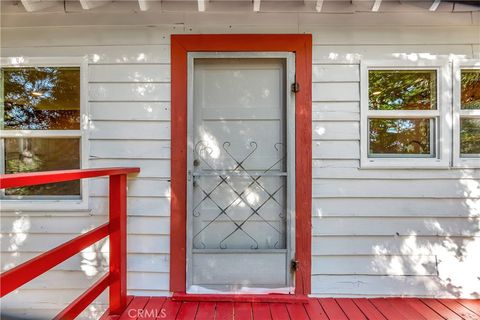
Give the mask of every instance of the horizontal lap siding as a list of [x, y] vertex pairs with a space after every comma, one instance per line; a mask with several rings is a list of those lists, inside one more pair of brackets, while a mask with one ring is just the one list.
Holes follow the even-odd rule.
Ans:
[[[170, 47], [167, 40], [161, 40], [164, 44], [149, 46], [66, 46], [11, 49], [2, 50], [2, 55], [9, 55], [11, 51], [19, 51], [26, 55], [56, 56], [55, 52], [62, 52], [63, 56], [81, 56], [89, 53], [88, 86], [89, 116], [90, 120], [88, 160], [88, 167], [129, 166], [139, 166], [142, 172], [129, 178], [127, 232], [128, 255], [127, 260], [129, 294], [166, 295], [169, 288], [170, 179]], [[8, 268], [21, 263], [107, 221], [108, 211], [108, 178], [97, 178], [89, 181], [89, 210], [81, 212], [50, 213], [34, 212], [22, 213], [21, 218], [13, 213], [3, 213], [1, 227], [2, 238], [1, 253], [2, 268]], [[25, 285], [19, 291], [3, 299], [2, 304], [17, 314], [52, 316], [81, 293], [108, 269], [108, 242], [102, 241], [74, 256], [39, 278]], [[98, 318], [105, 308], [107, 296], [104, 294], [82, 314], [84, 318]]]
[[[312, 293], [321, 296], [393, 296], [397, 295], [442, 296], [475, 295], [479, 285], [475, 264], [478, 259], [478, 244], [480, 240], [480, 170], [359, 170], [360, 148], [360, 82], [359, 59], [415, 59], [423, 55], [414, 52], [429, 52], [431, 58], [438, 54], [458, 54], [468, 57], [472, 50], [470, 45], [379, 45], [331, 46], [316, 40], [313, 51], [313, 114], [312, 133], [313, 137], [312, 270]], [[458, 275], [464, 271], [464, 277]]]
[[[466, 57], [480, 57], [478, 32], [467, 27], [437, 27], [420, 32], [419, 28], [323, 27], [318, 25], [318, 16], [312, 15], [303, 26], [232, 26], [186, 27], [57, 27], [2, 29], [2, 56], [88, 56], [90, 139], [88, 167], [120, 166], [140, 166], [142, 171], [129, 182], [128, 215], [128, 271], [129, 294], [154, 296], [168, 294], [170, 189], [170, 32], [224, 32], [314, 32], [312, 112], [313, 183], [312, 294], [329, 296], [362, 295], [418, 295], [425, 296], [455, 294], [468, 296], [476, 284], [474, 280], [457, 289], [458, 274], [472, 274], [471, 263], [477, 257], [471, 252], [478, 252], [478, 219], [480, 215], [479, 170], [359, 170], [360, 59], [412, 59], [453, 54]], [[60, 244], [105, 221], [108, 213], [107, 179], [93, 179], [90, 185], [89, 210], [57, 212], [2, 212], [2, 269], [16, 265]], [[83, 291], [106, 266], [107, 247], [101, 242], [56, 267], [52, 272], [1, 302], [10, 309], [34, 308], [30, 315], [51, 315]], [[86, 316], [94, 318], [106, 300], [104, 295]], [[48, 282], [49, 289], [41, 289]]]
[[[90, 135], [90, 167], [115, 166], [137, 166], [141, 168], [141, 174], [130, 178], [128, 184], [128, 219], [127, 223], [128, 237], [128, 284], [129, 292], [134, 294], [136, 290], [147, 290], [165, 293], [168, 289], [169, 277], [170, 192], [170, 73], [169, 61], [154, 57], [154, 61], [142, 61], [135, 63], [116, 64], [108, 60], [104, 62], [89, 64], [89, 98], [92, 117]], [[100, 215], [108, 210], [108, 180], [104, 178], [91, 179], [89, 190], [93, 214]], [[157, 55], [162, 55], [163, 51], [157, 51]]]

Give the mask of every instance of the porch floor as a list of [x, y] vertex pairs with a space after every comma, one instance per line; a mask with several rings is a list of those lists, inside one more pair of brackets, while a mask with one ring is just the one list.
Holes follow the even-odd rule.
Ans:
[[129, 304], [122, 316], [110, 317], [110, 319], [136, 319], [140, 320], [153, 319], [210, 319], [219, 320], [223, 319], [260, 320], [297, 320], [364, 320], [368, 319], [381, 320], [445, 320], [480, 319], [480, 300], [440, 299], [392, 298], [377, 298], [373, 299], [357, 298], [352, 299], [344, 298], [310, 298], [308, 303], [271, 303], [255, 302], [251, 303], [241, 302], [211, 302], [175, 301], [170, 298], [160, 297], [136, 297], [129, 297]]

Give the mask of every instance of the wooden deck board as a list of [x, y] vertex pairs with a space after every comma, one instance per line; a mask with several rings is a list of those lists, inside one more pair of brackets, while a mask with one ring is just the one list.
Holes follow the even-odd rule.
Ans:
[[371, 301], [376, 308], [389, 320], [411, 320], [405, 317], [396, 310], [388, 299], [380, 298], [376, 298], [378, 299], [371, 299]]
[[141, 317], [137, 317], [137, 319], [142, 320], [154, 320], [158, 317], [162, 315], [161, 311], [163, 306], [167, 299], [164, 297], [151, 297], [147, 304], [146, 305], [143, 311], [144, 311]]
[[369, 301], [370, 300], [365, 298], [361, 298], [359, 299], [352, 299], [352, 300], [356, 305], [363, 313], [369, 320], [386, 320], [385, 316]]
[[234, 304], [231, 302], [218, 302], [216, 308], [216, 313], [215, 320], [232, 320], [234, 316]]
[[262, 303], [258, 302], [260, 303], [252, 303], [253, 314], [253, 318], [256, 320], [258, 319], [265, 320], [263, 319], [268, 320], [272, 319], [271, 316], [269, 305], [268, 303]]
[[197, 312], [197, 318], [195, 319], [202, 320], [209, 320], [214, 319], [215, 315], [215, 313], [216, 303], [212, 302], [200, 302], [199, 305]]
[[315, 298], [311, 298], [308, 304], [305, 304], [305, 308], [309, 317], [310, 317], [310, 320], [329, 320], [329, 319], [324, 310], [317, 299]]
[[405, 299], [406, 303], [408, 304], [423, 316], [427, 319], [432, 320], [444, 320], [444, 318], [439, 315], [439, 314], [419, 300], [420, 299], [415, 299], [411, 298], [413, 299]]
[[421, 301], [441, 315], [441, 316], [447, 320], [462, 320], [462, 318], [445, 306], [437, 300], [433, 299], [420, 299]]
[[480, 316], [480, 300], [475, 300], [457, 299], [459, 300], [455, 300], [467, 308], [475, 313], [479, 316]]
[[176, 319], [180, 308], [183, 302], [173, 301], [169, 298], [165, 303], [162, 308], [163, 313], [156, 318], [159, 319], [174, 320]]
[[195, 320], [198, 308], [198, 302], [184, 302], [180, 307], [180, 308], [177, 315], [177, 319], [190, 320]]
[[398, 298], [394, 298], [396, 299], [390, 299], [390, 302], [393, 307], [406, 318], [408, 319], [429, 320], [429, 318], [424, 317], [424, 316], [408, 304], [407, 303], [404, 299]]
[[187, 320], [426, 320], [480, 320], [480, 300], [448, 299], [386, 298], [369, 299], [365, 298], [310, 298], [307, 303], [263, 302], [197, 301], [179, 301], [164, 297], [129, 297], [127, 309], [120, 317], [116, 316], [106, 317], [106, 319], [126, 319], [143, 320], [164, 319]]
[[280, 320], [290, 320], [290, 318], [285, 304], [279, 303], [271, 303], [270, 306], [271, 315], [273, 319]]
[[248, 320], [252, 319], [252, 307], [251, 303], [243, 302], [236, 302], [234, 305], [234, 309], [235, 319], [243, 319]]
[[343, 311], [335, 300], [336, 299], [330, 298], [326, 298], [324, 299], [319, 299], [320, 303], [325, 311], [325, 312], [329, 318], [329, 319], [344, 320], [349, 320]]
[[367, 320], [367, 319], [361, 310], [357, 307], [353, 301], [353, 299], [349, 299], [344, 298], [340, 299], [336, 299], [336, 301], [340, 307], [346, 315], [348, 319], [355, 320]]
[[448, 299], [443, 299], [438, 301], [451, 310], [456, 314], [462, 318], [465, 319], [474, 320], [478, 320], [479, 316], [462, 305], [454, 300]]
[[[128, 308], [134, 310], [134, 311], [139, 310], [144, 310], [144, 309], [150, 298], [148, 297], [134, 297], [132, 301], [129, 303]], [[123, 313], [119, 318], [119, 320], [136, 320], [137, 318], [137, 312], [131, 312], [129, 313]]]
[[[287, 307], [288, 313], [290, 317], [290, 319], [295, 320], [309, 320], [309, 318], [306, 311], [305, 310], [304, 304], [288, 304]], [[274, 320], [276, 320], [275, 317]]]

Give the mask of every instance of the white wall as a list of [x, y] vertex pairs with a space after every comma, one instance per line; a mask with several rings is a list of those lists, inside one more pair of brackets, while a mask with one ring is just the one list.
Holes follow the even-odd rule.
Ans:
[[[170, 56], [169, 37], [171, 33], [278, 32], [308, 32], [313, 34], [313, 185], [312, 294], [322, 296], [376, 296], [380, 295], [451, 296], [470, 297], [479, 293], [479, 262], [480, 170], [359, 170], [359, 59], [413, 59], [420, 54], [428, 54], [434, 58], [454, 55], [480, 59], [480, 30], [477, 17], [461, 22], [453, 14], [451, 27], [439, 22], [423, 28], [411, 25], [393, 26], [386, 16], [383, 27], [374, 26], [366, 16], [347, 26], [332, 26], [336, 20], [328, 16], [331, 26], [307, 14], [302, 20], [291, 14], [293, 23], [282, 24], [280, 19], [269, 15], [263, 24], [259, 18], [224, 18], [214, 27], [206, 16], [185, 15], [183, 24], [145, 27], [131, 26], [81, 26], [55, 27], [54, 15], [33, 14], [32, 22], [43, 26], [14, 26], [20, 22], [7, 15], [10, 25], [2, 28], [1, 56], [88, 56], [90, 134], [89, 167], [141, 166], [141, 174], [129, 181], [128, 218], [128, 277], [129, 295], [164, 295], [168, 293], [169, 252], [170, 102]], [[1, 259], [2, 270], [26, 260], [107, 220], [107, 185], [105, 179], [93, 179], [90, 184], [90, 210], [61, 212], [2, 212], [1, 230], [2, 236]], [[105, 249], [100, 245], [75, 257], [2, 299], [3, 308], [35, 315], [54, 313], [94, 282], [105, 268]], [[103, 306], [94, 305], [83, 315], [93, 318]], [[58, 15], [59, 25], [69, 24], [64, 15]], [[420, 15], [411, 24], [422, 24]], [[16, 13], [17, 18], [26, 16], [22, 13]]]

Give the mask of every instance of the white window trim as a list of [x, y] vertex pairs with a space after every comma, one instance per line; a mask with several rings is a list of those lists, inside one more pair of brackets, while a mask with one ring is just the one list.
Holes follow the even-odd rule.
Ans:
[[455, 59], [453, 62], [453, 166], [460, 168], [480, 168], [480, 158], [476, 157], [461, 157], [460, 152], [460, 120], [462, 116], [467, 116], [470, 118], [475, 118], [480, 119], [480, 110], [461, 110], [461, 69], [480, 69], [480, 59]]
[[[53, 132], [49, 130], [0, 130], [0, 138], [17, 137], [80, 137], [80, 168], [87, 168], [88, 160], [89, 134], [88, 130], [89, 126], [88, 107], [88, 78], [87, 74], [88, 66], [88, 60], [86, 56], [84, 57], [15, 57], [1, 58], [1, 67], [80, 67], [80, 130], [62, 130], [62, 132]], [[88, 202], [89, 198], [88, 185], [88, 179], [81, 180], [80, 199], [1, 199], [1, 212], [36, 211], [58, 211], [81, 210], [88, 210]], [[3, 172], [3, 148], [2, 151], [2, 163], [1, 167]]]
[[[361, 121], [360, 125], [361, 133], [361, 139], [360, 143], [361, 151], [361, 168], [387, 168], [391, 169], [414, 168], [447, 168], [450, 166], [451, 144], [451, 129], [452, 125], [451, 114], [451, 64], [448, 59], [438, 59], [432, 60], [420, 59], [416, 61], [380, 60], [361, 60]], [[404, 157], [368, 157], [368, 143], [369, 139], [368, 118], [375, 114], [375, 117], [388, 117], [390, 111], [383, 111], [369, 110], [369, 105], [368, 89], [369, 85], [368, 70], [414, 70], [416, 69], [423, 70], [437, 70], [437, 110], [423, 111], [412, 110], [396, 111], [390, 116], [415, 118], [416, 117], [437, 117], [435, 135], [435, 151], [436, 157], [432, 158]]]

